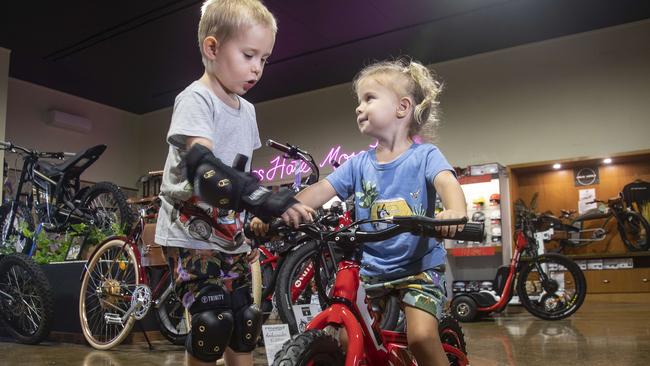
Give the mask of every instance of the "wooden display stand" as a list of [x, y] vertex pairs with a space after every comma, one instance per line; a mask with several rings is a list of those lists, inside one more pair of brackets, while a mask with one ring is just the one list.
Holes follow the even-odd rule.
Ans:
[[[551, 211], [555, 215], [559, 215], [561, 209], [578, 211], [579, 189], [595, 189], [596, 198], [605, 201], [609, 198], [618, 196], [624, 186], [638, 179], [650, 181], [650, 150], [611, 156], [612, 162], [608, 164], [603, 164], [603, 158], [583, 158], [561, 161], [561, 169], [553, 169], [552, 165], [558, 161], [509, 166], [510, 188], [512, 203], [520, 197], [527, 205], [537, 191], [537, 212]], [[629, 252], [623, 243], [616, 227], [616, 219], [611, 219], [606, 228], [609, 234], [602, 240], [593, 242], [583, 246], [564, 249], [563, 253], [577, 260], [585, 260], [610, 258], [634, 258], [634, 269], [618, 269], [584, 270], [588, 285], [588, 293], [625, 292], [650, 292], [650, 252]], [[574, 169], [584, 167], [598, 168], [599, 181], [593, 185], [577, 186], [574, 177]], [[604, 220], [585, 221], [584, 229], [601, 226]], [[558, 243], [553, 239], [546, 248], [557, 248]]]

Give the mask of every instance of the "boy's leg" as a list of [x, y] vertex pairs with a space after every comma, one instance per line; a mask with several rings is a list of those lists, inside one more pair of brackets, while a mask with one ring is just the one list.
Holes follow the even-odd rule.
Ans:
[[404, 306], [407, 323], [407, 336], [409, 349], [415, 357], [419, 366], [448, 366], [449, 362], [441, 343], [438, 331], [438, 321], [432, 314], [412, 306]]
[[233, 351], [229, 346], [224, 353], [224, 358], [226, 366], [253, 366], [253, 357], [252, 352], [245, 353], [241, 353]]

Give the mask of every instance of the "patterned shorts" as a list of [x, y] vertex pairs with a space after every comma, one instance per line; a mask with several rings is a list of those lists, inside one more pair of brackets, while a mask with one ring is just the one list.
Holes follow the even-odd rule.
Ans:
[[182, 301], [183, 305], [187, 308], [191, 306], [199, 292], [206, 286], [217, 285], [223, 288], [226, 292], [231, 294], [239, 289], [246, 289], [250, 293], [251, 284], [250, 267], [245, 254], [231, 255], [212, 250], [204, 250], [181, 248], [171, 248], [168, 252], [171, 259], [175, 293]]
[[367, 296], [371, 298], [380, 298], [392, 293], [397, 293], [402, 303], [422, 310], [440, 319], [444, 311], [447, 304], [446, 287], [444, 272], [437, 269], [430, 269], [415, 275], [408, 276], [385, 282], [374, 282], [366, 278], [362, 278]]

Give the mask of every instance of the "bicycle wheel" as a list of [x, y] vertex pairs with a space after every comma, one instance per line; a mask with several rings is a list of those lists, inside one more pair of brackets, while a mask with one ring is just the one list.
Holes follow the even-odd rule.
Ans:
[[[334, 276], [335, 272], [334, 263], [330, 258], [329, 251], [326, 249], [321, 253], [321, 247], [318, 242], [309, 242], [288, 254], [283, 264], [279, 269], [275, 291], [276, 308], [282, 321], [289, 325], [291, 334], [295, 334], [300, 331], [293, 312], [293, 305], [298, 305], [311, 304], [312, 298], [317, 299], [321, 309], [326, 308], [326, 300], [318, 297], [316, 286], [322, 286], [322, 288], [327, 290], [334, 282]], [[292, 288], [301, 281], [301, 276], [308, 271], [314, 266], [312, 259], [319, 252], [321, 256], [321, 264], [328, 267], [320, 269], [321, 284], [317, 284], [315, 274], [307, 284], [301, 284], [305, 287], [295, 300], [292, 300]]]
[[[447, 344], [459, 350], [467, 356], [466, 344], [463, 331], [458, 321], [450, 315], [443, 315], [443, 316], [439, 323], [438, 327], [440, 340], [443, 344]], [[456, 355], [449, 353], [447, 355], [451, 366], [457, 366], [462, 364]]]
[[577, 264], [567, 257], [559, 254], [547, 253], [527, 262], [523, 262], [517, 281], [517, 294], [523, 306], [532, 314], [542, 319], [549, 320], [557, 320], [565, 318], [576, 312], [582, 304], [586, 296], [586, 283], [584, 275]]
[[109, 182], [99, 182], [91, 187], [82, 198], [83, 206], [89, 209], [95, 221], [94, 224], [101, 230], [112, 234], [116, 225], [124, 233], [128, 233], [134, 220], [134, 214], [129, 206], [125, 195], [117, 185]]
[[48, 280], [40, 267], [28, 257], [22, 254], [11, 254], [5, 256], [0, 262], [0, 322], [5, 328], [19, 343], [30, 344], [37, 344], [48, 336], [53, 315], [53, 295]]
[[80, 292], [79, 309], [80, 321], [84, 337], [93, 348], [101, 350], [107, 350], [120, 344], [129, 333], [135, 320], [133, 316], [122, 319], [130, 308], [132, 295], [141, 280], [139, 275], [137, 259], [131, 247], [121, 238], [110, 238], [101, 244], [98, 250], [90, 259], [83, 277]]
[[[185, 316], [185, 309], [177, 295], [173, 290], [173, 284], [171, 278], [171, 274], [165, 278], [165, 290], [161, 298], [157, 299], [157, 305], [155, 305], [155, 315], [160, 328], [161, 334], [171, 343], [177, 345], [183, 345], [190, 330], [189, 324], [187, 324]], [[163, 274], [168, 271], [165, 267]]]
[[338, 343], [333, 337], [322, 330], [310, 330], [292, 338], [290, 341], [285, 342], [281, 350], [277, 352], [274, 358], [273, 365], [280, 365], [284, 366], [301, 365], [326, 366], [338, 365], [342, 366], [344, 363], [344, 355]]
[[618, 222], [618, 227], [619, 233], [623, 242], [630, 251], [641, 251], [649, 249], [650, 245], [648, 237], [648, 233], [650, 230], [650, 225], [643, 216], [636, 212], [632, 211], [628, 211], [624, 215], [622, 220]]
[[30, 233], [34, 233], [35, 227], [32, 216], [27, 207], [24, 203], [20, 202], [16, 203], [16, 211], [13, 225], [9, 226], [9, 218], [13, 202], [9, 202], [0, 206], [0, 218], [2, 231], [1, 244], [3, 248], [12, 252], [21, 253], [25, 250], [31, 250], [32, 242], [32, 238], [26, 235], [24, 228]]

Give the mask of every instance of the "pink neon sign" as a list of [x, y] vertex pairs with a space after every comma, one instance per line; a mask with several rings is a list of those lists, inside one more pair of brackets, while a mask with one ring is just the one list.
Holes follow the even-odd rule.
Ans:
[[[291, 160], [288, 160], [281, 155], [277, 155], [273, 159], [269, 161], [267, 167], [263, 169], [261, 168], [253, 169], [253, 172], [259, 177], [260, 181], [267, 181], [282, 180], [283, 178], [293, 176], [298, 168], [301, 174], [309, 173], [311, 170], [303, 161], [298, 164]], [[334, 161], [340, 164], [350, 159], [361, 152], [342, 153], [340, 144], [338, 146], [330, 148], [327, 154], [323, 157], [318, 165], [322, 168]], [[368, 146], [371, 148], [377, 147], [378, 142], [376, 142]]]

